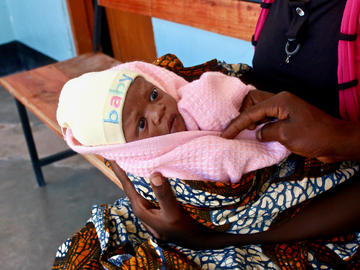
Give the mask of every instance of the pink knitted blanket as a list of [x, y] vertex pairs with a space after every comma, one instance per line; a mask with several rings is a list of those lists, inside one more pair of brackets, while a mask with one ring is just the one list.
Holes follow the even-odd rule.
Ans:
[[276, 164], [289, 155], [289, 151], [278, 142], [264, 143], [258, 142], [255, 137], [256, 131], [245, 130], [238, 135], [236, 139], [229, 140], [220, 137], [221, 130], [225, 128], [233, 118], [239, 115], [239, 109], [243, 100], [250, 88], [236, 78], [227, 76], [218, 72], [208, 72], [203, 74], [200, 79], [189, 83], [174, 73], [154, 65], [141, 62], [132, 62], [119, 65], [114, 69], [126, 69], [141, 73], [148, 80], [174, 97], [178, 102], [178, 108], [185, 121], [188, 131], [149, 138], [124, 144], [90, 147], [79, 145], [73, 137], [70, 129], [66, 130], [65, 139], [72, 149], [82, 154], [98, 154], [109, 160], [115, 160], [123, 170], [139, 176], [148, 177], [154, 172], [160, 172], [165, 176], [193, 180], [208, 180], [226, 182], [230, 181], [234, 183], [239, 181], [242, 175], [248, 172]]

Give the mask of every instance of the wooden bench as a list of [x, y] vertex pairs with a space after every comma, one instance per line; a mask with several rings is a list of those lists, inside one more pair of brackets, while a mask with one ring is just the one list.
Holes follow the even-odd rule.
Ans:
[[[155, 17], [191, 26], [229, 36], [246, 40], [251, 40], [260, 9], [260, 5], [256, 3], [234, 0], [103, 0], [99, 0], [99, 5], [106, 7], [113, 47], [120, 43], [123, 52], [133, 46], [133, 42], [126, 42], [132, 37], [116, 33], [113, 25], [121, 21], [122, 30], [127, 27], [125, 18], [132, 17], [135, 13], [137, 20], [146, 19], [146, 28], [142, 32], [148, 32], [150, 18]], [[119, 61], [102, 53], [88, 53], [69, 60], [0, 78], [0, 82], [9, 93], [15, 97], [22, 123], [35, 173], [40, 186], [46, 185], [40, 167], [73, 154], [70, 150], [47, 158], [39, 159], [35, 147], [26, 113], [25, 107], [36, 115], [58, 135], [62, 136], [61, 132], [56, 120], [56, 109], [60, 92], [66, 81], [87, 72], [107, 69], [119, 63]], [[87, 160], [100, 170], [111, 180], [121, 188], [112, 171], [104, 165], [102, 158], [97, 156], [84, 156]], [[144, 48], [138, 48], [141, 50], [156, 45], [144, 43]], [[113, 48], [115, 57], [117, 48]], [[137, 29], [141, 30], [141, 23]]]

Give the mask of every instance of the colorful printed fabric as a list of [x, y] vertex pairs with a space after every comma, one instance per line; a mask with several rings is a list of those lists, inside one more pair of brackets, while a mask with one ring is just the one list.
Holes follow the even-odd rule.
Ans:
[[[274, 245], [251, 245], [240, 247], [228, 247], [223, 249], [195, 251], [170, 244], [158, 243], [146, 229], [134, 214], [128, 198], [121, 198], [112, 205], [97, 205], [93, 207], [90, 218], [85, 227], [59, 247], [54, 264], [53, 269], [280, 269], [355, 269], [359, 268], [360, 254], [359, 256], [360, 233], [355, 233], [331, 239], [323, 239], [286, 244], [281, 243]], [[241, 184], [227, 184], [211, 182], [187, 181], [171, 178], [169, 181], [179, 201], [190, 215], [199, 222], [215, 230], [238, 234], [248, 234], [267, 230], [272, 225], [290, 218], [299, 213], [304, 205], [314, 197], [342, 183], [360, 175], [360, 165], [353, 162], [326, 165], [312, 159], [306, 159], [292, 155], [282, 163], [247, 174], [242, 179]], [[128, 175], [139, 193], [156, 206], [157, 204], [148, 179], [131, 175]]]

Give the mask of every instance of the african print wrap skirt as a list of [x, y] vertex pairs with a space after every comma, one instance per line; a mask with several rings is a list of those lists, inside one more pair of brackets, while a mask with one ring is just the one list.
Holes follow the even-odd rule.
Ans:
[[[239, 247], [230, 246], [224, 249], [195, 251], [171, 244], [159, 243], [145, 228], [141, 222], [134, 214], [128, 198], [121, 198], [111, 205], [95, 205], [92, 209], [90, 218], [81, 230], [62, 244], [57, 251], [53, 269], [259, 269], [360, 269], [360, 233], [341, 235], [328, 239], [308, 240], [289, 244], [283, 243], [268, 245], [250, 245]], [[303, 206], [316, 196], [345, 182], [360, 179], [360, 164], [353, 162], [346, 162], [334, 164], [324, 164], [313, 159], [305, 159], [294, 154], [279, 164], [246, 174], [238, 184], [227, 184], [216, 182], [186, 181], [179, 179], [168, 179], [179, 201], [192, 218], [214, 230], [237, 234], [249, 234], [264, 231], [276, 223], [285, 221], [300, 213]], [[212, 61], [194, 68], [193, 72], [188, 69], [182, 69], [179, 60], [170, 54], [161, 59], [166, 68], [177, 66], [184, 76], [192, 76], [209, 68], [221, 69], [225, 72], [241, 69]], [[157, 204], [148, 179], [128, 175], [139, 193], [156, 206]]]
[[[93, 207], [90, 218], [85, 227], [59, 247], [53, 269], [224, 269], [356, 269], [360, 268], [360, 256], [359, 251], [360, 235], [356, 233], [332, 238], [298, 242], [290, 244], [281, 243], [274, 245], [251, 245], [240, 247], [228, 247], [224, 249], [195, 251], [170, 244], [158, 243], [146, 229], [133, 213], [129, 200], [126, 198], [117, 200], [113, 205], [98, 205]], [[203, 224], [216, 230], [243, 234], [264, 231], [274, 223], [288, 219], [300, 212], [302, 206], [314, 197], [350, 179], [359, 174], [360, 165], [349, 162], [328, 166], [312, 160], [304, 160], [296, 156], [290, 156], [287, 160], [278, 165], [249, 174], [244, 179], [244, 185], [227, 186], [221, 183], [190, 181], [183, 181], [179, 179], [169, 179], [178, 199], [191, 216]], [[139, 193], [150, 201], [155, 201], [148, 179], [129, 175]]]

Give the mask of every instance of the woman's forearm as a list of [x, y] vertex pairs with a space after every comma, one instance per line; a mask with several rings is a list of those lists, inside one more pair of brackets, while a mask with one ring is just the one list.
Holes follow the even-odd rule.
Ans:
[[283, 223], [264, 232], [245, 235], [239, 234], [239, 235], [219, 233], [214, 233], [214, 238], [210, 237], [209, 245], [215, 248], [219, 248], [229, 246], [239, 246], [251, 244], [264, 244], [288, 242], [299, 241], [309, 239], [328, 237], [344, 233], [359, 231], [360, 227], [360, 180], [358, 175], [358, 177], [335, 188], [313, 199], [308, 205], [303, 208], [301, 212], [287, 222]]

